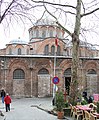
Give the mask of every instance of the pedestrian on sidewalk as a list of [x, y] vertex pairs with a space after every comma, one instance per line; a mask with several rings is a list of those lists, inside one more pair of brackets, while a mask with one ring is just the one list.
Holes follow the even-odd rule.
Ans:
[[10, 108], [11, 98], [7, 92], [5, 99], [4, 97], [4, 99], [6, 110], [7, 113], [9, 109], [10, 112]]
[[1, 92], [2, 103], [4, 103], [4, 98], [6, 95], [6, 91], [5, 93], [4, 89], [2, 89]]

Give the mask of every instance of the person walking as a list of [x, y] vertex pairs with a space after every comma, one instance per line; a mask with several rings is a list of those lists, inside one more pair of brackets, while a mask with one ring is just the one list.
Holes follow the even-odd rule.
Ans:
[[4, 99], [6, 110], [7, 113], [9, 109], [10, 112], [10, 108], [11, 98], [8, 93], [7, 93]]
[[2, 103], [4, 103], [4, 98], [6, 95], [6, 91], [5, 93], [4, 89], [2, 89], [1, 92]]

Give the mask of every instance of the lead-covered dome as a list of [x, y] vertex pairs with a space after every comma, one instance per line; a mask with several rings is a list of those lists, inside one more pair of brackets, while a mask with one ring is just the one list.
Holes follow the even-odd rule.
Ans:
[[28, 41], [32, 42], [36, 42], [40, 40], [40, 41], [45, 39], [48, 38], [55, 38], [56, 36], [56, 34], [59, 39], [63, 39], [64, 37], [64, 33], [65, 33], [63, 29], [59, 27], [56, 23], [57, 22], [51, 19], [49, 19], [45, 18], [47, 19], [43, 19], [41, 20], [36, 22], [33, 26], [33, 28], [32, 26], [29, 30], [29, 38], [30, 40]]
[[29, 44], [25, 41], [20, 39], [15, 39], [13, 40], [12, 40], [8, 43], [11, 44]]
[[34, 25], [34, 26], [45, 25], [58, 25], [55, 23], [57, 22], [51, 19], [43, 19], [39, 21], [37, 21]]

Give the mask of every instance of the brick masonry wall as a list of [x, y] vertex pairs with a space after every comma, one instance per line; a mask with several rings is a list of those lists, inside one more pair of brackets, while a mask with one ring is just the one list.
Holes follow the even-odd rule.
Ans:
[[[1, 89], [3, 88], [7, 91], [5, 92], [9, 92], [10, 95], [18, 97], [32, 97], [30, 96], [42, 97], [52, 95], [52, 90], [53, 86], [52, 82], [54, 67], [54, 60], [49, 58], [12, 58], [6, 58], [6, 65], [7, 69], [6, 70], [6, 74], [4, 74], [5, 69], [2, 69], [0, 74], [1, 74], [0, 80], [1, 86], [0, 90]], [[79, 77], [81, 84], [79, 85], [84, 87], [82, 88], [84, 88], [90, 84], [86, 84], [90, 81], [89, 80], [86, 75], [87, 75], [87, 73], [88, 69], [92, 69], [96, 70], [97, 76], [94, 76], [94, 74], [92, 79], [90, 79], [91, 84], [90, 88], [93, 88], [93, 91], [99, 93], [99, 88], [97, 87], [99, 84], [99, 66], [98, 61], [88, 60], [89, 61], [85, 60], [87, 61], [81, 62], [82, 66], [81, 70], [79, 67]], [[57, 85], [61, 88], [63, 88], [65, 85], [64, 71], [69, 68], [71, 68], [71, 60], [67, 59], [59, 59], [58, 57], [57, 62], [56, 70], [56, 74], [60, 79], [60, 83]], [[13, 79], [13, 71], [17, 69], [22, 69], [25, 73], [25, 79], [21, 80], [17, 80]], [[46, 69], [47, 69], [49, 73], [49, 75], [42, 76], [38, 75], [39, 70], [43, 68]], [[6, 80], [6, 85], [5, 82], [5, 78]], [[32, 60], [32, 65], [31, 63]], [[91, 75], [90, 77], [92, 77]]]

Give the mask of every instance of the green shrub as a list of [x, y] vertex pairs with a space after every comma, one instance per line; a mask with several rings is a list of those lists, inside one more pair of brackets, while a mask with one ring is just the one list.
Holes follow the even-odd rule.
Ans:
[[85, 100], [83, 100], [82, 102], [81, 100], [81, 105], [85, 105], [89, 103]]
[[65, 106], [63, 93], [61, 90], [61, 92], [57, 92], [56, 94], [56, 98], [54, 99], [56, 99], [55, 103], [57, 111], [62, 111]]
[[99, 102], [97, 102], [97, 113], [99, 113]]
[[69, 107], [69, 103], [67, 102], [63, 103], [65, 104], [65, 107]]

